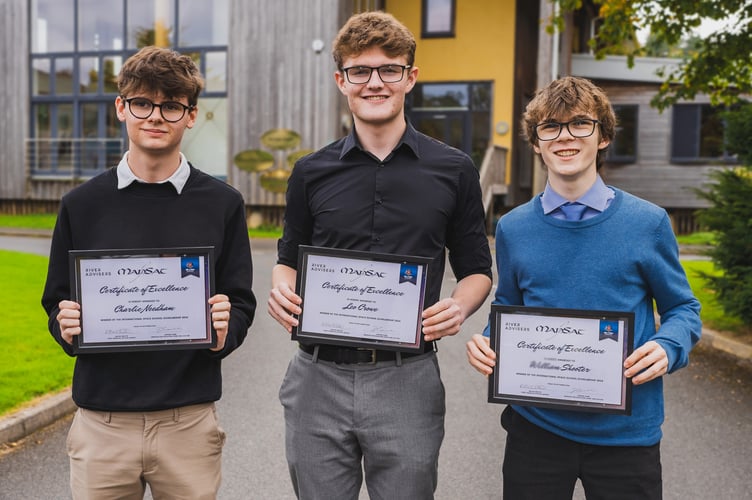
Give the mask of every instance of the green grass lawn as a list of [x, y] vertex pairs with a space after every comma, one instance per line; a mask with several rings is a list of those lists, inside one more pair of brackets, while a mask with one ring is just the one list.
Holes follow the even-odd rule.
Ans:
[[19, 215], [10, 215], [0, 214], [0, 227], [8, 227], [30, 229], [53, 229], [56, 221], [56, 214], [41, 214]]
[[[0, 227], [6, 227], [30, 229], [46, 229], [53, 230], [57, 214], [7, 215], [0, 214]], [[252, 238], [271, 238], [276, 239], [281, 237], [282, 231], [281, 227], [269, 225], [263, 225], [257, 228], [249, 229], [249, 236]]]
[[0, 273], [3, 277], [3, 285], [0, 289], [0, 303], [7, 305], [0, 321], [0, 382], [0, 416], [39, 396], [57, 391], [70, 385], [74, 360], [63, 352], [47, 331], [47, 317], [40, 303], [47, 267], [48, 258], [39, 256], [0, 250]]
[[713, 263], [709, 261], [682, 261], [683, 265], [692, 289], [695, 295], [702, 305], [701, 317], [704, 325], [711, 329], [721, 331], [726, 331], [733, 334], [739, 334], [746, 333], [748, 329], [739, 318], [731, 317], [724, 312], [717, 301], [713, 290], [707, 288], [705, 279], [700, 276], [700, 272], [711, 274], [716, 273]]

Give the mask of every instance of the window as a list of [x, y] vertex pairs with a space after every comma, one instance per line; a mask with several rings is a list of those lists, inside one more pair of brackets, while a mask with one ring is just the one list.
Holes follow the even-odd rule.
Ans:
[[617, 125], [615, 137], [608, 149], [606, 161], [612, 163], [633, 163], [637, 161], [638, 114], [639, 107], [636, 105], [612, 105], [617, 118]]
[[[31, 119], [27, 155], [32, 175], [66, 179], [92, 176], [116, 164], [127, 146], [127, 136], [115, 113], [114, 101], [118, 91], [116, 79], [125, 60], [143, 46], [154, 44], [172, 48], [193, 57], [206, 80], [206, 87], [200, 98], [196, 129], [204, 129], [203, 133], [186, 133], [195, 150], [213, 151], [217, 157], [225, 157], [227, 131], [223, 124], [226, 114], [217, 113], [227, 97], [226, 69], [229, 22], [229, 0], [50, 0], [30, 0], [30, 97]], [[224, 162], [213, 162], [201, 168], [219, 177], [226, 175]]]
[[455, 0], [422, 0], [422, 38], [450, 38], [455, 36], [455, 16], [456, 4]]
[[492, 84], [487, 82], [473, 82], [469, 83], [418, 83], [408, 97], [406, 104], [408, 117], [417, 130], [464, 151], [470, 155], [476, 166], [480, 167], [485, 153], [491, 141], [491, 106]]
[[672, 115], [672, 136], [671, 161], [676, 163], [727, 162], [735, 162], [735, 158], [724, 148], [724, 125], [721, 115], [725, 108], [713, 106], [709, 104], [678, 104], [673, 106]]

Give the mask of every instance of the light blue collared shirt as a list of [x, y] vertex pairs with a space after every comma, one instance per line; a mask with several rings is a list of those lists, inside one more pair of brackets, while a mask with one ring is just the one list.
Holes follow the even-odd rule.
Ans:
[[[601, 213], [610, 205], [615, 196], [615, 192], [604, 183], [599, 174], [595, 182], [588, 191], [575, 201], [588, 206], [584, 212], [581, 220], [585, 220]], [[570, 201], [560, 195], [552, 189], [548, 182], [541, 197], [542, 207], [545, 215], [550, 215], [558, 219], [565, 219], [564, 212], [559, 208]]]
[[[177, 170], [167, 179], [156, 183], [160, 184], [168, 182], [174, 186], [178, 194], [180, 195], [190, 175], [190, 168], [184, 155], [180, 152], [180, 164]], [[148, 183], [135, 175], [127, 163], [128, 152], [126, 152], [119, 163], [117, 167], [118, 189], [123, 189], [134, 182]]]

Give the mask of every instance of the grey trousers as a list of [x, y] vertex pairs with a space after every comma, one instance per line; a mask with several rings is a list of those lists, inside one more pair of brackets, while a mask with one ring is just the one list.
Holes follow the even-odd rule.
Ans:
[[299, 350], [289, 364], [279, 395], [285, 413], [286, 431], [286, 454], [293, 486], [297, 497], [303, 500], [357, 500], [365, 471], [366, 486], [371, 500], [411, 500], [432, 499], [437, 483], [439, 449], [444, 435], [445, 395], [436, 355], [432, 352], [403, 360], [400, 366], [390, 361], [367, 365], [348, 365], [318, 360], [314, 363], [310, 354]]

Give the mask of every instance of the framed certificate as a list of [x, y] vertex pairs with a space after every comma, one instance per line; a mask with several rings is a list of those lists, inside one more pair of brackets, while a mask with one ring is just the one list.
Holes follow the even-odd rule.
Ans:
[[213, 247], [76, 251], [69, 251], [72, 297], [81, 305], [81, 334], [74, 337], [74, 350], [78, 353], [157, 350], [164, 349], [204, 349], [216, 346], [216, 335], [211, 326], [211, 315], [208, 300], [213, 292]]
[[372, 349], [423, 352], [423, 340], [421, 319], [424, 303], [428, 258], [345, 250], [300, 245], [296, 291], [303, 299], [299, 325], [293, 330], [292, 339], [307, 343], [337, 344]]
[[592, 412], [631, 414], [632, 383], [624, 376], [623, 362], [633, 349], [634, 313], [624, 312], [560, 309], [493, 305], [491, 309], [490, 344], [497, 354], [497, 363], [489, 382], [488, 402]]

